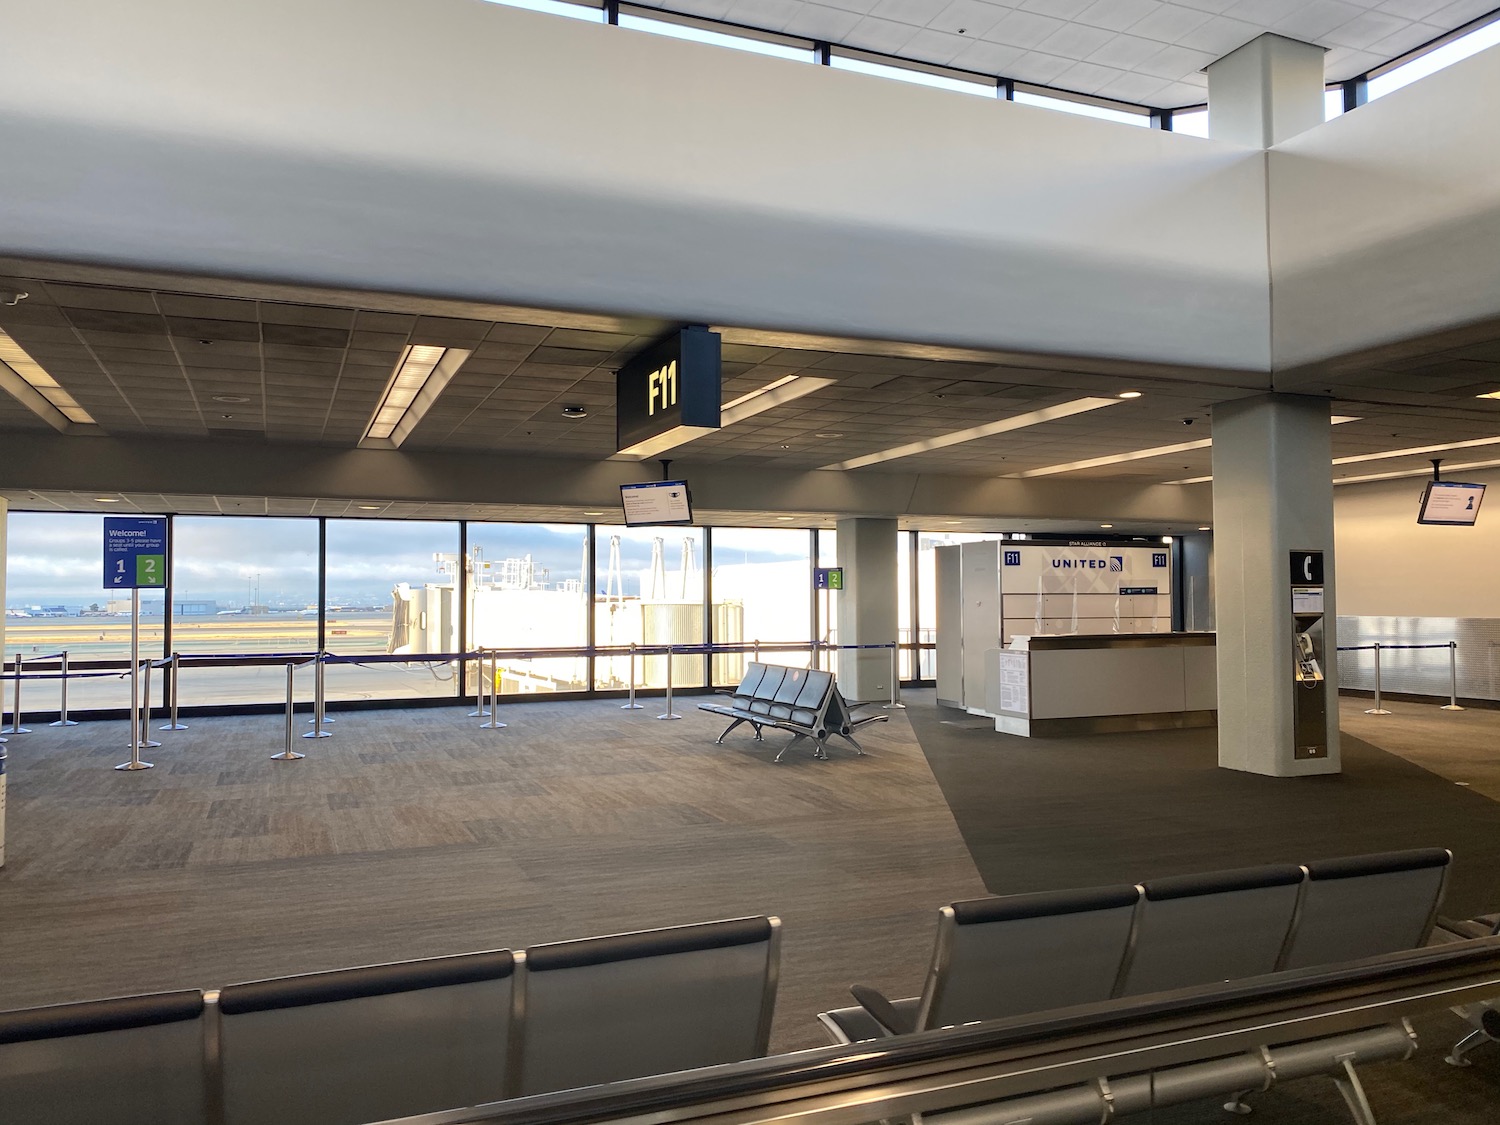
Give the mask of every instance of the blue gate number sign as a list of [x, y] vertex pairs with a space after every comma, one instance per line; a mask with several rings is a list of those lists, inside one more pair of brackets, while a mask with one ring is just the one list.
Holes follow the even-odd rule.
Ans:
[[167, 522], [165, 518], [124, 518], [106, 517], [103, 522], [104, 584], [105, 589], [164, 588], [166, 584], [165, 570]]

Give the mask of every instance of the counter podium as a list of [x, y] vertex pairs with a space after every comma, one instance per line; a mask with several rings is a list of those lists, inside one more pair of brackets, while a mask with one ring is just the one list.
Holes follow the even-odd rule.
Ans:
[[1038, 737], [1211, 726], [1216, 722], [1216, 653], [1213, 633], [1156, 633], [1150, 634], [1058, 635], [1014, 636], [1008, 647], [986, 652], [987, 711], [995, 716], [997, 732]]

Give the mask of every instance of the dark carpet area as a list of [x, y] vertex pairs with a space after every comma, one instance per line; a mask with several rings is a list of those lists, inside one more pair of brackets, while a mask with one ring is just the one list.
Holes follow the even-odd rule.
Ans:
[[[1500, 908], [1500, 803], [1401, 756], [1343, 733], [1344, 773], [1325, 777], [1280, 780], [1218, 769], [1214, 730], [1152, 732], [1059, 739], [1029, 739], [997, 734], [989, 721], [936, 705], [931, 692], [907, 693], [908, 717], [989, 891], [999, 894], [1134, 881], [1174, 874], [1421, 846], [1448, 846], [1456, 855], [1443, 912], [1462, 917]], [[1458, 1071], [1442, 1061], [1452, 1043], [1469, 1029], [1448, 1012], [1437, 1012], [1416, 1022], [1421, 1046], [1414, 1059], [1361, 1068], [1361, 1076], [1380, 1125], [1489, 1125], [1500, 1120], [1500, 1045], [1480, 1048], [1472, 1066]], [[1249, 1099], [1264, 1125], [1346, 1123], [1351, 1119], [1332, 1081], [1315, 1077], [1274, 1088]], [[1133, 1120], [1168, 1125], [1237, 1120], [1211, 1102], [1154, 1111]]]
[[908, 693], [908, 717], [989, 891], [999, 894], [1135, 881], [1175, 874], [1423, 846], [1446, 846], [1456, 855], [1443, 912], [1464, 917], [1500, 908], [1500, 803], [1345, 733], [1342, 774], [1307, 778], [1272, 778], [1219, 769], [1213, 729], [1042, 739], [997, 734], [991, 723], [933, 703], [930, 693]]

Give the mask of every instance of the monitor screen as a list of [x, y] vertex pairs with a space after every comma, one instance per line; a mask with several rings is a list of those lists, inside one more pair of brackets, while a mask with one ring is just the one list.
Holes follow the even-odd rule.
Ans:
[[1430, 481], [1426, 486], [1419, 510], [1418, 523], [1457, 526], [1472, 526], [1476, 521], [1486, 485], [1481, 484], [1440, 481]]
[[621, 485], [621, 493], [625, 525], [630, 526], [674, 524], [691, 524], [692, 518], [689, 493], [686, 482], [681, 480]]

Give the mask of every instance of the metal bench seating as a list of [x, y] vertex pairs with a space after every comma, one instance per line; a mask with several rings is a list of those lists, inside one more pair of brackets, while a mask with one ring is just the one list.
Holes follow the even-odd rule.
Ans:
[[49, 1006], [0, 1014], [0, 1120], [7, 1125], [139, 1125], [201, 1125], [208, 1113], [208, 1089], [204, 1061], [205, 994], [195, 990]]
[[[850, 989], [859, 1005], [818, 1015], [833, 1043], [849, 1043], [1058, 1009], [1129, 995], [1152, 994], [1292, 969], [1341, 963], [1423, 946], [1432, 929], [1452, 854], [1442, 848], [1326, 860], [1302, 866], [1273, 866], [1156, 880], [1141, 885], [1010, 896], [954, 904], [941, 910], [937, 937], [922, 996], [892, 1001], [865, 985]], [[1363, 1095], [1352, 1069], [1340, 1065], [1320, 1072], [1332, 1074], [1357, 1120], [1364, 1120]], [[1248, 1112], [1241, 1097], [1256, 1085], [1234, 1093], [1227, 1108]], [[1399, 1034], [1376, 1036], [1391, 1051], [1402, 1042]]]
[[[1452, 1008], [1453, 1012], [1471, 1026], [1472, 1030], [1456, 1042], [1444, 1060], [1451, 1065], [1462, 1067], [1471, 1065], [1468, 1054], [1485, 1043], [1500, 1041], [1500, 996]], [[1500, 936], [1500, 914], [1489, 914], [1466, 920], [1439, 919], [1433, 938], [1435, 943], [1486, 937]]]
[[1305, 865], [1307, 879], [1302, 894], [1296, 928], [1280, 968], [1297, 968], [1353, 960], [1389, 952], [1412, 949], [1424, 945], [1435, 924], [1452, 856], [1446, 849], [1432, 848], [1324, 860]]
[[774, 758], [777, 763], [790, 748], [805, 740], [814, 741], [814, 758], [827, 760], [827, 740], [836, 735], [849, 743], [859, 755], [865, 753], [853, 735], [855, 728], [868, 722], [889, 721], [886, 714], [854, 715], [853, 708], [866, 705], [844, 701], [831, 673], [815, 669], [795, 668], [751, 662], [739, 685], [729, 694], [729, 704], [700, 704], [699, 709], [733, 719], [714, 743], [722, 746], [725, 737], [740, 725], [750, 723], [757, 741], [763, 741], [762, 730], [767, 727], [789, 731], [794, 737]]
[[818, 1015], [834, 1042], [852, 1042], [1108, 1000], [1114, 995], [1128, 947], [1139, 890], [1134, 884], [1080, 890], [1017, 895], [953, 903], [940, 909], [935, 948], [921, 997], [890, 1001], [873, 989], [858, 985], [852, 990], [860, 1006], [835, 1010]]
[[504, 950], [290, 977], [229, 986], [218, 995], [223, 1117], [225, 1125], [353, 1125], [492, 1101], [505, 1097], [516, 958]]
[[779, 974], [780, 921], [773, 917], [754, 917], [536, 946], [526, 951], [516, 999], [517, 1031], [511, 1055], [513, 1097], [746, 1060], [766, 1054]]
[[1135, 995], [1266, 974], [1277, 970], [1288, 945], [1304, 875], [1296, 865], [1278, 865], [1153, 880], [1143, 884], [1128, 967], [1118, 994]]

